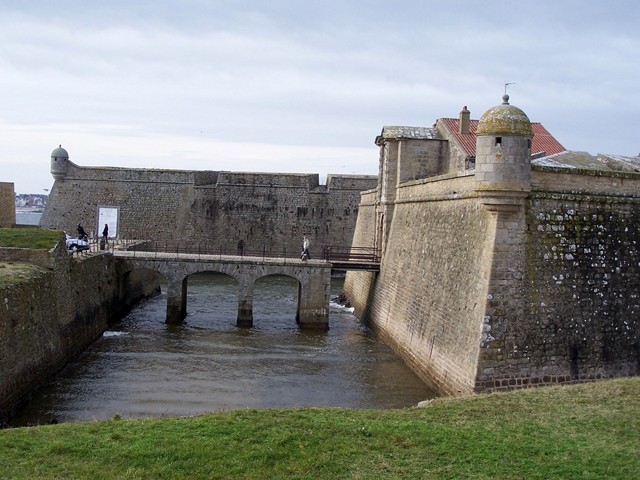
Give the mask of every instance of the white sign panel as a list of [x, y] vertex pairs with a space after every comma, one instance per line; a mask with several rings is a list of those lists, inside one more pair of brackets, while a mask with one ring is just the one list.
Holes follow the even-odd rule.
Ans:
[[108, 227], [108, 238], [118, 238], [118, 233], [119, 207], [107, 206], [98, 206], [98, 220], [96, 232], [98, 237], [102, 237], [102, 233], [106, 224]]

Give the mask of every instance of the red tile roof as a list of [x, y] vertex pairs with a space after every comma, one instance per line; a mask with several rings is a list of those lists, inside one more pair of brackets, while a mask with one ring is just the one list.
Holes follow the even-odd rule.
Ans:
[[[531, 153], [533, 155], [544, 152], [548, 155], [556, 154], [567, 150], [546, 130], [546, 129], [541, 123], [531, 122], [533, 133]], [[449, 118], [441, 118], [437, 122], [443, 122], [452, 135], [469, 156], [475, 156], [476, 140], [476, 131], [479, 120], [469, 120], [469, 134], [458, 134], [459, 124], [459, 119]]]

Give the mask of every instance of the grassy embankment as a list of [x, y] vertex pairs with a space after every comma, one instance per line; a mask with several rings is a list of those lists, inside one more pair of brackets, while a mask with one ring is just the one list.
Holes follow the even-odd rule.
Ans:
[[246, 479], [425, 479], [434, 478], [541, 479], [562, 478], [599, 479], [610, 478], [631, 479], [640, 477], [640, 378], [629, 378], [574, 386], [546, 388], [464, 398], [439, 398], [424, 408], [379, 411], [330, 409], [242, 410], [181, 419], [118, 420], [34, 427], [0, 431], [0, 477], [15, 479], [67, 478], [72, 479], [178, 479], [182, 478], [209, 479], [241, 478]]
[[6, 247], [40, 249], [52, 249], [61, 238], [61, 232], [59, 231], [37, 228], [0, 228], [0, 247]]
[[[52, 249], [61, 238], [62, 233], [58, 231], [35, 228], [0, 228], [0, 247], [26, 248], [44, 250]], [[26, 263], [4, 262], [0, 262], [0, 287], [5, 286], [13, 282], [17, 282], [27, 280], [41, 268]]]

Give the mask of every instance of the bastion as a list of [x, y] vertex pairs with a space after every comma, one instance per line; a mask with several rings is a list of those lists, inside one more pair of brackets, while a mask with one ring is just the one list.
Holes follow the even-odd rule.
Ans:
[[75, 235], [77, 223], [82, 224], [87, 231], [99, 236], [103, 228], [98, 217], [99, 207], [108, 207], [117, 212], [117, 230], [110, 226], [110, 236], [151, 240], [163, 246], [180, 243], [228, 254], [271, 254], [294, 256], [300, 255], [303, 234], [312, 238], [311, 255], [317, 259], [326, 245], [350, 245], [355, 227], [360, 192], [376, 186], [376, 176], [328, 175], [325, 185], [319, 183], [319, 174], [252, 173], [246, 172], [134, 169], [110, 167], [82, 167], [70, 161], [68, 151], [60, 146], [51, 153], [51, 172], [55, 180], [40, 223], [43, 227], [60, 229]]
[[386, 126], [375, 141], [380, 148], [380, 174], [376, 188], [362, 193], [353, 245], [381, 248], [380, 272], [348, 272], [344, 291], [359, 316], [390, 344], [426, 382], [442, 394], [460, 395], [545, 385], [581, 382], [640, 374], [640, 158], [567, 151], [541, 124], [533, 122], [505, 96], [502, 103], [487, 110], [479, 120], [472, 120], [466, 106], [457, 118], [438, 118], [433, 128]]

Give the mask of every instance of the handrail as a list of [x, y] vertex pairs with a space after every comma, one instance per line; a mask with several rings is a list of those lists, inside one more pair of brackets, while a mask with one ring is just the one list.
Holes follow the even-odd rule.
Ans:
[[[122, 239], [118, 242], [127, 249], [136, 252], [152, 252], [156, 254], [161, 253], [190, 254], [199, 256], [206, 255], [250, 257], [255, 258], [296, 258], [298, 254], [290, 255], [285, 244], [281, 247], [269, 246], [265, 243], [262, 248], [252, 249], [246, 247], [238, 248], [231, 248], [212, 242], [170, 241], [157, 241]], [[344, 245], [328, 245], [322, 247], [321, 259], [331, 262], [380, 263], [381, 254], [380, 250], [374, 247], [367, 247]], [[311, 253], [313, 257], [315, 248]]]
[[380, 250], [373, 247], [336, 246], [325, 246], [323, 250], [323, 258], [329, 261], [347, 261], [380, 263]]

